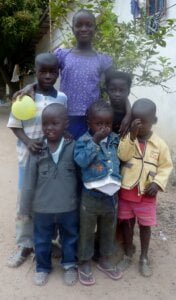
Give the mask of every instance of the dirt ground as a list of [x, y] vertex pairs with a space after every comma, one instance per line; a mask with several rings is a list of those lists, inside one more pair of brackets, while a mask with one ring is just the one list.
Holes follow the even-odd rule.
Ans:
[[[158, 201], [158, 226], [153, 229], [151, 244], [149, 253], [154, 273], [151, 278], [142, 278], [138, 272], [139, 246], [138, 231], [136, 228], [135, 240], [135, 244], [137, 248], [133, 264], [128, 271], [125, 272], [123, 278], [117, 282], [109, 279], [94, 267], [94, 271], [96, 279], [96, 285], [91, 287], [85, 287], [78, 283], [73, 287], [64, 286], [62, 279], [62, 271], [57, 265], [57, 260], [54, 261], [54, 267], [48, 283], [45, 287], [37, 287], [33, 285], [32, 279], [35, 265], [31, 258], [23, 265], [17, 269], [9, 269], [6, 265], [7, 258], [15, 248], [15, 213], [16, 195], [17, 173], [17, 166], [15, 145], [16, 139], [6, 126], [8, 115], [8, 108], [0, 108], [0, 135], [1, 139], [0, 152], [0, 259], [1, 263], [0, 274], [0, 300], [34, 300], [39, 299], [44, 300], [49, 298], [53, 300], [58, 299], [71, 300], [104, 299], [113, 300], [117, 299], [130, 300], [150, 300], [176, 300], [176, 223], [175, 219], [176, 211], [176, 207], [175, 203], [176, 197], [176, 188], [172, 187], [168, 188], [167, 192], [160, 195]], [[164, 233], [166, 240], [161, 239], [161, 231]]]

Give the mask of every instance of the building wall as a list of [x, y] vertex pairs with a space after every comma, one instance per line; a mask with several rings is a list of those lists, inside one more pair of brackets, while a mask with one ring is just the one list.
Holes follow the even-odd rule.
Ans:
[[[143, 97], [147, 97], [151, 99], [155, 102], [157, 106], [157, 110], [158, 122], [156, 126], [156, 131], [167, 141], [171, 148], [173, 152], [174, 151], [176, 156], [176, 78], [174, 77], [166, 83], [171, 89], [172, 93], [166, 93], [162, 88], [158, 86], [150, 87], [132, 87], [132, 93], [130, 97], [131, 102], [135, 101], [135, 99]], [[127, 22], [131, 20], [133, 17], [130, 11], [131, 10], [130, 5], [131, 0], [116, 0], [115, 11], [119, 17], [119, 21], [123, 21]], [[168, 57], [171, 59], [173, 65], [176, 65], [176, 53], [175, 49], [176, 41], [176, 33], [174, 33], [174, 38], [166, 38], [167, 46], [164, 48], [160, 48], [160, 55]], [[168, 8], [173, 5], [176, 4], [176, 0], [168, 0], [167, 5], [166, 18], [175, 18], [176, 12], [176, 6]]]

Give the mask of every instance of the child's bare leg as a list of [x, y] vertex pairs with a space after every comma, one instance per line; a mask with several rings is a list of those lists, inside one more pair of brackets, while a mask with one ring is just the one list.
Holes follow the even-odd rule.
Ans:
[[131, 257], [132, 257], [133, 253], [133, 236], [134, 232], [135, 218], [131, 218], [133, 219], [125, 220], [122, 222], [122, 230], [124, 238], [124, 248], [126, 256]]
[[149, 226], [144, 226], [140, 225], [140, 234], [141, 248], [141, 252], [139, 266], [139, 270], [142, 276], [148, 277], [152, 275], [152, 271], [149, 265], [148, 254], [149, 245], [150, 241], [151, 233], [151, 227]]
[[141, 249], [141, 253], [140, 260], [147, 259], [148, 259], [148, 250], [150, 241], [151, 233], [151, 228], [148, 226], [144, 226], [140, 225], [140, 233]]
[[121, 270], [122, 271], [126, 270], [130, 265], [132, 261], [132, 256], [134, 252], [133, 241], [134, 228], [135, 222], [135, 218], [131, 218], [133, 219], [125, 220], [121, 223], [122, 225], [122, 231], [124, 239], [124, 249], [125, 255], [122, 261], [121, 261], [117, 264], [117, 268]]

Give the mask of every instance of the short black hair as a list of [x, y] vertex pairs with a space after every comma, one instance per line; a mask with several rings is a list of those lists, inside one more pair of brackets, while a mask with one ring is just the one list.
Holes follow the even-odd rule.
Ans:
[[129, 73], [115, 70], [111, 70], [107, 72], [105, 80], [106, 85], [107, 89], [109, 85], [111, 80], [115, 79], [119, 79], [124, 80], [127, 84], [127, 85], [130, 90], [132, 83], [132, 77], [130, 73]]
[[44, 64], [49, 65], [56, 66], [56, 68], [59, 68], [59, 63], [57, 58], [53, 53], [45, 52], [46, 53], [41, 53], [36, 56], [35, 61], [35, 67], [37, 67], [39, 65]]
[[67, 111], [66, 107], [62, 104], [58, 103], [52, 103], [48, 105], [47, 105], [44, 109], [42, 113], [42, 118], [44, 114], [48, 111], [52, 112], [56, 112], [57, 110], [59, 117], [60, 115], [65, 119], [67, 119], [68, 115], [67, 116]]
[[92, 115], [103, 111], [108, 112], [113, 115], [113, 110], [110, 104], [111, 103], [109, 103], [104, 100], [99, 100], [95, 102], [88, 107], [90, 108], [88, 108], [86, 113], [87, 119], [90, 119]]
[[95, 15], [89, 10], [85, 9], [81, 9], [77, 11], [73, 16], [72, 20], [72, 24], [73, 26], [78, 15], [84, 13], [82, 14], [86, 14], [90, 16], [94, 22], [96, 26], [96, 20]]
[[156, 104], [151, 100], [147, 98], [142, 98], [137, 100], [136, 100], [132, 106], [132, 114], [135, 113], [148, 115], [150, 117], [148, 118], [152, 118], [156, 116]]

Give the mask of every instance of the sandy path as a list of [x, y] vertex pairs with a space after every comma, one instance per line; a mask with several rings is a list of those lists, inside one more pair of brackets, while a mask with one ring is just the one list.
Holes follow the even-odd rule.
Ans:
[[[49, 298], [53, 300], [58, 299], [70, 300], [105, 299], [112, 300], [119, 299], [128, 300], [139, 299], [176, 300], [176, 295], [176, 228], [175, 224], [176, 206], [174, 200], [176, 197], [176, 189], [170, 188], [168, 192], [160, 197], [159, 214], [159, 227], [154, 230], [151, 243], [150, 252], [154, 274], [151, 278], [147, 279], [141, 277], [138, 272], [138, 268], [139, 244], [137, 235], [135, 238], [135, 243], [137, 247], [137, 252], [134, 258], [134, 263], [124, 275], [123, 279], [117, 282], [112, 281], [95, 269], [96, 285], [92, 287], [84, 287], [78, 283], [75, 287], [65, 287], [62, 281], [62, 272], [57, 266], [57, 262], [54, 260], [54, 270], [46, 287], [35, 287], [32, 282], [33, 273], [35, 266], [31, 258], [24, 265], [17, 269], [9, 269], [6, 265], [6, 260], [13, 249], [15, 249], [15, 211], [17, 174], [15, 144], [15, 138], [10, 131], [6, 128], [7, 116], [7, 109], [0, 109], [0, 134], [1, 138], [0, 155], [0, 247], [0, 257], [1, 261], [0, 278], [0, 300], [29, 300], [39, 299], [44, 300]], [[159, 230], [163, 230], [167, 237], [167, 241], [160, 240], [159, 235]]]

